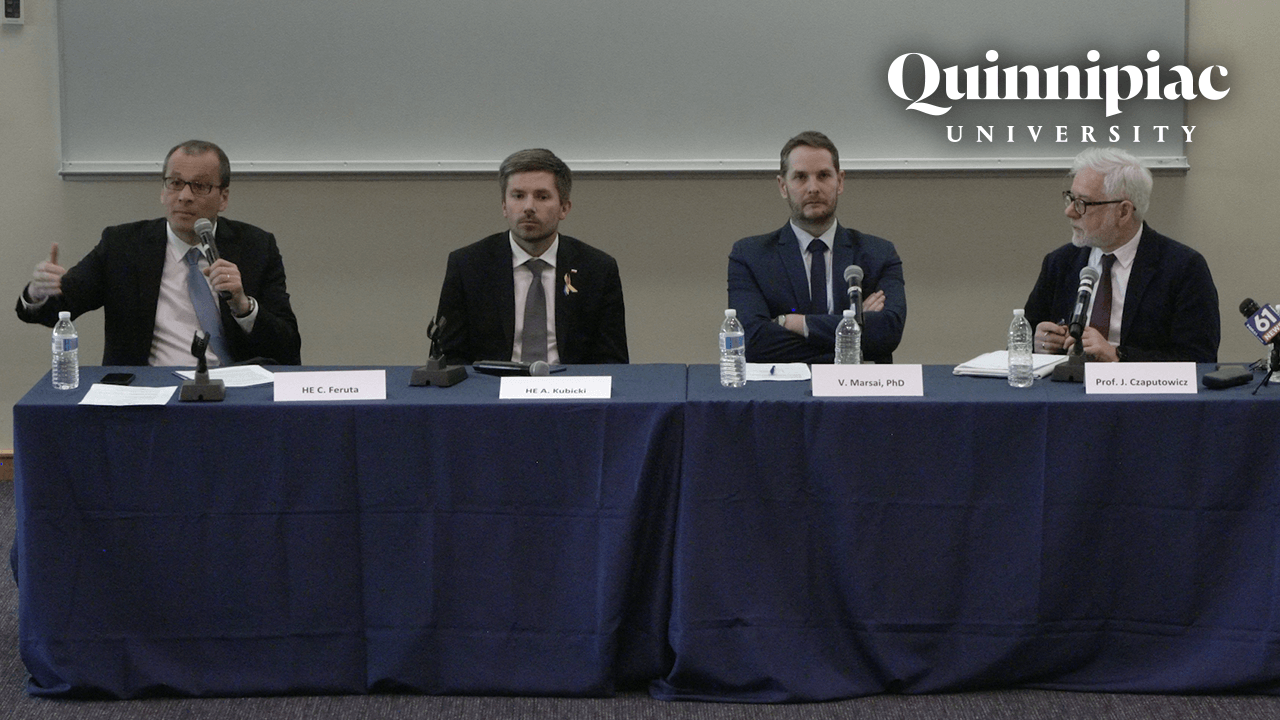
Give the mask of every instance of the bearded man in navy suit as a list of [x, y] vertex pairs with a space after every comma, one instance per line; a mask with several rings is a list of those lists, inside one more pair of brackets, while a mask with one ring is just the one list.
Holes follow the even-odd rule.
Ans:
[[837, 197], [843, 192], [844, 173], [840, 170], [838, 150], [823, 133], [808, 131], [791, 138], [782, 149], [778, 186], [791, 211], [790, 222], [772, 233], [743, 239], [734, 244], [728, 264], [728, 300], [744, 327], [748, 362], [833, 363], [835, 330], [850, 299], [843, 271], [853, 264], [861, 267], [864, 324], [861, 344], [864, 362], [889, 363], [902, 335], [906, 317], [906, 305], [902, 263], [891, 241], [841, 226], [836, 220]]
[[503, 161], [499, 170], [503, 214], [510, 228], [450, 253], [437, 311], [439, 349], [448, 364], [468, 364], [483, 360], [544, 361], [550, 364], [587, 364], [628, 363], [623, 295], [617, 263], [611, 256], [576, 239], [559, 234], [558, 226], [571, 209], [572, 174], [566, 164], [547, 149], [528, 149], [513, 154]]

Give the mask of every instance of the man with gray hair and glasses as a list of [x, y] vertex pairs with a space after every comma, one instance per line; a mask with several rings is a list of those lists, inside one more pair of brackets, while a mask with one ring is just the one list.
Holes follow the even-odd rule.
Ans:
[[1065, 214], [1072, 228], [1072, 242], [1048, 254], [1025, 307], [1026, 317], [1035, 328], [1035, 353], [1065, 353], [1075, 342], [1066, 328], [1077, 300], [1081, 270], [1088, 264], [1100, 272], [1087, 324], [1081, 337], [1086, 358], [1096, 361], [1177, 361], [1216, 362], [1220, 336], [1218, 295], [1206, 261], [1200, 253], [1155, 231], [1144, 221], [1152, 186], [1152, 175], [1133, 155], [1115, 148], [1089, 148], [1077, 156], [1073, 165], [1071, 190], [1064, 192]]
[[[105, 336], [102, 365], [193, 366], [192, 343], [197, 330], [211, 335], [207, 356], [211, 365], [228, 365], [249, 360], [300, 365], [300, 336], [288, 295], [282, 259], [273, 235], [256, 227], [218, 216], [227, 207], [231, 165], [225, 153], [214, 143], [192, 139], [171, 148], [163, 163], [161, 199], [166, 217], [105, 228], [98, 245], [69, 270], [58, 264], [58, 244], [53, 242], [48, 259], [38, 263], [15, 308], [21, 320], [53, 327], [63, 309], [75, 316], [103, 307]], [[213, 239], [212, 247], [195, 229], [201, 221], [209, 222]]]

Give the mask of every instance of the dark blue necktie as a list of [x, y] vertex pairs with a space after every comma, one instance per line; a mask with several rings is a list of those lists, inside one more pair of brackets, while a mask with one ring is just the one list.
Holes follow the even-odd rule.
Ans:
[[807, 248], [811, 255], [810, 262], [810, 285], [812, 308], [814, 314], [828, 314], [826, 268], [825, 258], [826, 246], [820, 239], [814, 239]]

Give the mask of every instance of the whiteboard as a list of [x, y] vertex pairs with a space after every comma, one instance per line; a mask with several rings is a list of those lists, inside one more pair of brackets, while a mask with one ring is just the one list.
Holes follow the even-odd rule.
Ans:
[[[800, 130], [818, 129], [833, 137], [846, 170], [1063, 168], [1082, 148], [1081, 128], [1096, 127], [1098, 143], [1120, 145], [1160, 165], [1185, 167], [1182, 101], [1127, 101], [1121, 114], [1108, 119], [1101, 101], [961, 101], [942, 119], [912, 111], [889, 89], [888, 68], [903, 53], [923, 53], [943, 67], [989, 66], [984, 53], [997, 49], [1000, 65], [1091, 65], [1084, 54], [1099, 50], [1102, 65], [1149, 66], [1147, 51], [1158, 50], [1162, 68], [1186, 62], [1186, 0], [1081, 0], [1075, 3], [919, 0], [644, 0], [384, 0], [373, 2], [222, 0], [218, 2], [62, 0], [58, 3], [62, 170], [63, 176], [156, 173], [168, 147], [192, 137], [222, 144], [238, 173], [421, 173], [493, 171], [504, 156], [524, 147], [550, 147], [577, 171], [775, 171], [781, 144]], [[1169, 126], [1174, 139], [1155, 143], [1155, 126]], [[1123, 141], [1106, 142], [1105, 128], [1121, 125]], [[1051, 141], [1057, 126], [1072, 128], [1067, 142]], [[959, 143], [947, 138], [947, 125], [966, 133]], [[977, 127], [992, 128], [992, 141], [981, 141]], [[1036, 142], [1024, 126], [1044, 128]], [[1133, 143], [1134, 126], [1148, 130]]]

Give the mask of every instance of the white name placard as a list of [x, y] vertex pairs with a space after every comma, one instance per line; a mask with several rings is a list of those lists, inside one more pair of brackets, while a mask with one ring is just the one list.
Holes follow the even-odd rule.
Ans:
[[539, 377], [505, 376], [501, 378], [499, 399], [560, 400], [583, 399], [607, 399], [611, 397], [612, 376], [560, 377]]
[[274, 372], [274, 401], [287, 401], [386, 400], [386, 370], [350, 370], [345, 371]]
[[1161, 394], [1184, 393], [1195, 394], [1197, 390], [1196, 364], [1189, 362], [1166, 362], [1100, 363], [1085, 363], [1085, 388], [1087, 394]]
[[895, 396], [923, 396], [922, 366], [918, 364], [890, 365], [865, 364], [853, 365], [816, 365], [812, 365], [812, 392], [814, 397]]

